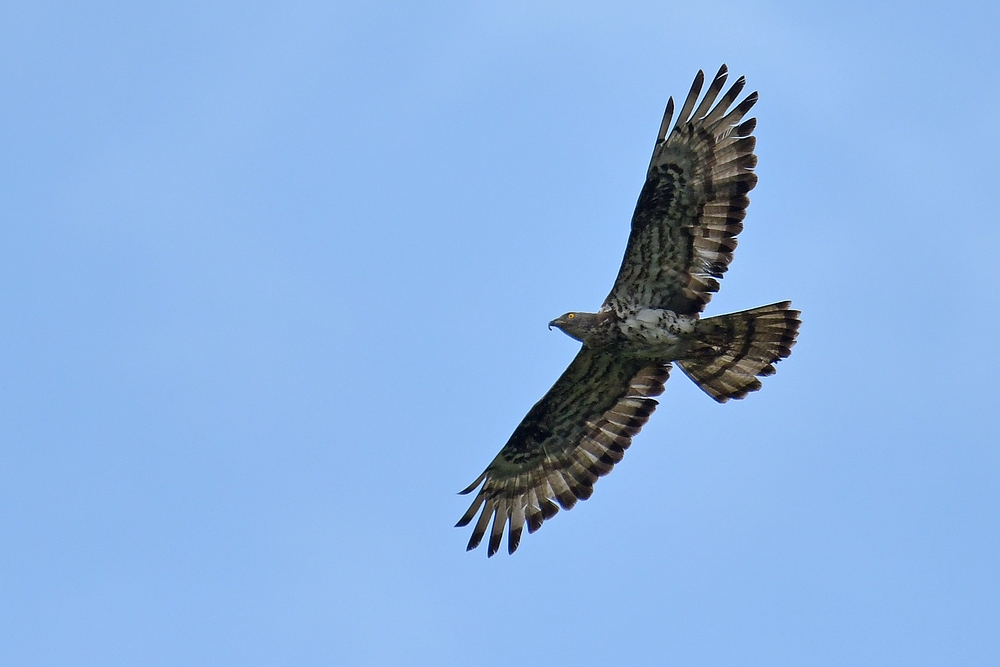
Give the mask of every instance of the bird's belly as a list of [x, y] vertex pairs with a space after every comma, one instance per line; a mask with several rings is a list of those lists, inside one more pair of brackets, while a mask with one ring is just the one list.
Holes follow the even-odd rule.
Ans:
[[693, 337], [697, 316], [689, 316], [679, 315], [670, 310], [646, 309], [628, 315], [620, 320], [619, 325], [627, 349], [633, 354], [665, 360], [671, 360], [681, 357], [688, 347]]

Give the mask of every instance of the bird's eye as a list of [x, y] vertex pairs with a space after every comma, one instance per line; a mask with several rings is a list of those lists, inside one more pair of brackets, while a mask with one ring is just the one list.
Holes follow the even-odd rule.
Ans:
[[575, 314], [571, 313], [567, 315], [568, 319], [573, 319], [575, 318]]

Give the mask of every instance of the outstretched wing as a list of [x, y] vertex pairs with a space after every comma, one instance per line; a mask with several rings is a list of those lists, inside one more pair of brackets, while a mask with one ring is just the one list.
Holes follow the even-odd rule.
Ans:
[[478, 479], [461, 493], [468, 493], [483, 484], [470, 507], [456, 526], [466, 526], [482, 508], [468, 545], [469, 551], [479, 545], [492, 518], [488, 556], [494, 555], [499, 548], [505, 524], [509, 524], [508, 553], [517, 550], [525, 519], [530, 533], [536, 530], [561, 507], [568, 510], [580, 499], [590, 498], [597, 478], [610, 472], [658, 404], [652, 397], [662, 394], [671, 365], [648, 365], [584, 347], [546, 395], [529, 411], [498, 455]]
[[756, 119], [742, 120], [758, 99], [755, 91], [730, 111], [746, 82], [741, 76], [713, 108], [714, 103], [726, 81], [728, 69], [723, 65], [696, 110], [695, 106], [705, 77], [700, 70], [671, 132], [666, 136], [673, 112], [673, 98], [668, 102], [644, 185], [632, 219], [630, 236], [620, 271], [604, 307], [621, 312], [644, 308], [668, 309], [681, 314], [699, 314], [719, 287], [718, 280], [729, 267], [750, 199], [745, 195], [756, 185], [757, 177], [752, 171], [756, 164], [754, 131]]

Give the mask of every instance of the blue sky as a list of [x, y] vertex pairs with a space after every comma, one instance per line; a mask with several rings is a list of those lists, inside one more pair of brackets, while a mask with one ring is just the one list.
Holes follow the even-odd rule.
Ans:
[[[533, 2], [498, 3], [6, 3], [0, 6], [0, 648], [8, 665], [664, 665], [969, 665], [1000, 662], [1000, 457], [996, 403], [1000, 320], [997, 205], [1000, 12], [995, 3]], [[710, 315], [790, 298], [804, 313], [800, 344], [758, 394], [720, 407], [676, 371], [650, 424], [592, 498], [524, 539], [515, 557], [465, 553], [468, 531], [451, 527], [468, 505], [456, 492], [477, 476], [576, 352], [576, 343], [544, 325], [565, 310], [595, 310], [611, 287], [666, 98], [683, 95], [699, 67], [712, 73], [724, 61], [758, 91], [758, 185], [736, 256]]]

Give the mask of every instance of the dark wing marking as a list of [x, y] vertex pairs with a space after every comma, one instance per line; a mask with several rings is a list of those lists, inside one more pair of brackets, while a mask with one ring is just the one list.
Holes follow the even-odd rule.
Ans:
[[718, 280], [729, 267], [750, 199], [746, 195], [756, 184], [753, 130], [757, 120], [741, 121], [758, 99], [755, 91], [730, 111], [746, 82], [741, 76], [712, 108], [727, 79], [728, 69], [723, 65], [696, 110], [695, 106], [705, 77], [700, 70], [669, 136], [667, 132], [673, 111], [673, 99], [668, 102], [644, 185], [632, 219], [630, 236], [619, 275], [604, 305], [622, 315], [625, 311], [644, 308], [667, 309], [683, 314], [700, 313], [719, 286]]
[[579, 500], [589, 498], [598, 477], [605, 475], [621, 460], [633, 437], [647, 421], [658, 403], [652, 397], [661, 395], [671, 366], [620, 358], [608, 352], [597, 351], [584, 347], [549, 391], [527, 414], [498, 455], [479, 478], [461, 493], [468, 493], [483, 484], [470, 507], [456, 526], [467, 526], [482, 507], [468, 546], [469, 550], [477, 548], [486, 533], [489, 522], [493, 520], [487, 555], [493, 556], [499, 548], [505, 524], [509, 524], [508, 553], [517, 550], [525, 519], [530, 533], [536, 530], [561, 507], [568, 510]]

